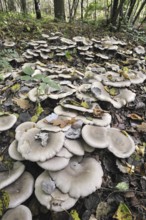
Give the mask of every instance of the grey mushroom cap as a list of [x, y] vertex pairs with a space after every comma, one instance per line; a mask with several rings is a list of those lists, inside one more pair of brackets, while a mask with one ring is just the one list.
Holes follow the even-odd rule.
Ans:
[[125, 158], [129, 157], [132, 153], [134, 153], [136, 147], [134, 142], [132, 138], [127, 134], [122, 133], [119, 129], [113, 128], [109, 128], [108, 131], [108, 135], [109, 145], [108, 147], [109, 151], [110, 151], [116, 156], [120, 158]]
[[9, 208], [14, 208], [22, 203], [28, 199], [31, 195], [33, 191], [34, 183], [34, 179], [32, 175], [28, 172], [25, 171], [17, 180], [8, 186], [3, 189], [8, 193], [10, 200], [9, 204]]
[[13, 164], [13, 168], [12, 169], [8, 171], [0, 172], [0, 189], [2, 189], [7, 186], [14, 182], [15, 180], [19, 178], [22, 173], [24, 172], [25, 168], [24, 164], [23, 164], [20, 162], [16, 162]]
[[18, 161], [22, 161], [25, 160], [22, 156], [18, 151], [17, 149], [18, 143], [17, 139], [16, 141], [15, 139], [10, 145], [8, 149], [9, 154], [11, 158]]
[[0, 131], [4, 131], [10, 129], [12, 126], [13, 128], [13, 126], [16, 122], [17, 121], [17, 117], [13, 114], [9, 114], [11, 115], [6, 115], [0, 116]]
[[77, 111], [73, 110], [70, 110], [69, 108], [69, 110], [65, 108], [60, 105], [59, 105], [54, 108], [54, 112], [58, 115], [60, 115], [70, 117], [76, 117], [77, 115]]
[[25, 220], [32, 220], [32, 214], [29, 208], [23, 205], [20, 205], [16, 207], [16, 208], [8, 210], [4, 215], [3, 214], [2, 220], [11, 220], [9, 219], [14, 220], [20, 220], [18, 219]]
[[[36, 179], [35, 186], [35, 194], [38, 200], [42, 205], [46, 206], [46, 208], [54, 211], [59, 212], [70, 209], [70, 208], [74, 206], [78, 199], [72, 198], [67, 194], [62, 193], [61, 191], [53, 187], [52, 186], [52, 181], [50, 181], [50, 177], [47, 171], [45, 171]], [[45, 191], [44, 189], [45, 187]]]
[[43, 162], [37, 162], [38, 165], [42, 168], [46, 170], [52, 171], [56, 171], [60, 170], [64, 168], [68, 165], [70, 158], [67, 158], [59, 157], [56, 156]]
[[65, 147], [73, 154], [75, 155], [82, 156], [84, 155], [84, 149], [82, 145], [82, 143], [80, 139], [73, 140], [67, 139], [65, 139], [64, 146]]
[[20, 141], [18, 140], [21, 139], [22, 135], [30, 129], [33, 128], [37, 127], [35, 126], [37, 125], [33, 122], [28, 121], [23, 123], [22, 123], [18, 126], [17, 127], [15, 131], [16, 134], [15, 135], [16, 140]]
[[107, 128], [103, 127], [94, 126], [90, 125], [85, 125], [82, 130], [82, 136], [85, 142], [90, 146], [96, 148], [104, 148], [108, 147], [107, 132]]
[[[45, 133], [46, 141], [44, 139], [42, 133], [42, 140], [41, 138], [41, 134], [40, 132], [41, 130], [37, 128], [32, 128], [22, 135], [21, 139], [18, 144], [18, 152], [20, 152], [25, 159], [32, 161], [44, 161], [51, 158], [56, 155], [56, 153], [60, 151], [63, 146], [65, 135], [63, 132], [58, 132], [54, 133], [54, 132]], [[36, 136], [40, 136], [40, 140], [37, 138], [36, 140]]]
[[[99, 162], [98, 162], [93, 158], [85, 158], [80, 162], [76, 159], [71, 160], [68, 166], [64, 169], [60, 171], [54, 172], [49, 172], [49, 173], [51, 177], [54, 181], [56, 185], [63, 193], [67, 193], [72, 197], [76, 198], [83, 197], [87, 196], [95, 191], [101, 187], [102, 181], [103, 171], [101, 166]], [[66, 180], [66, 181], [64, 185], [64, 180]]]

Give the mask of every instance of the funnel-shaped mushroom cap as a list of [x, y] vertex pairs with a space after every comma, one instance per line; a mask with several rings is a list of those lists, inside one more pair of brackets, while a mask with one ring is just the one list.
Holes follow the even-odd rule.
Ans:
[[25, 159], [32, 161], [44, 161], [55, 156], [56, 153], [60, 151], [63, 146], [65, 134], [62, 132], [56, 132], [58, 133], [50, 132], [41, 133], [41, 130], [37, 128], [33, 128], [31, 129], [30, 129], [22, 135], [21, 140], [19, 140], [18, 145], [18, 152], [20, 152]]
[[64, 168], [68, 165], [70, 159], [69, 158], [57, 157], [56, 156], [43, 162], [38, 162], [37, 164], [41, 167], [46, 170], [52, 171], [56, 171], [60, 170]]
[[17, 121], [17, 117], [15, 115], [11, 114], [10, 115], [6, 115], [0, 116], [0, 131], [4, 131], [10, 129], [12, 126], [13, 128], [13, 126], [16, 122]]
[[136, 147], [134, 142], [132, 138], [127, 134], [123, 133], [119, 129], [113, 128], [109, 128], [108, 131], [108, 136], [109, 144], [108, 148], [112, 153], [118, 157], [122, 158], [126, 158], [130, 156], [135, 150], [135, 146]]
[[45, 171], [36, 179], [35, 186], [35, 194], [40, 203], [50, 209], [57, 212], [63, 211], [69, 209], [74, 206], [75, 202], [76, 204], [77, 199], [73, 198], [72, 198], [67, 194], [62, 193], [62, 192], [55, 188], [54, 184], [52, 184], [53, 182], [49, 176], [48, 172], [46, 171]]
[[[64, 193], [68, 193], [71, 197], [75, 197], [76, 198], [88, 196], [90, 194], [101, 187], [102, 181], [103, 171], [101, 166], [99, 162], [92, 158], [85, 158], [80, 162], [76, 159], [72, 159], [69, 164], [66, 168], [60, 171], [54, 172], [49, 172], [49, 173], [51, 177], [55, 182], [56, 186]], [[66, 180], [66, 182], [63, 181]]]
[[3, 214], [2, 220], [32, 220], [32, 214], [29, 208], [23, 205], [19, 205], [21, 206], [17, 206], [16, 208], [8, 210], [4, 215]]
[[7, 186], [14, 182], [14, 181], [20, 177], [20, 175], [24, 172], [25, 166], [20, 162], [15, 162], [12, 169], [8, 171], [0, 172], [0, 189], [2, 189]]
[[33, 191], [34, 183], [34, 179], [32, 175], [28, 172], [24, 172], [17, 180], [8, 186], [3, 189], [8, 193], [10, 200], [9, 204], [9, 208], [14, 208], [22, 203], [28, 199], [31, 195]]
[[17, 140], [21, 139], [21, 138], [24, 133], [25, 132], [26, 132], [30, 129], [36, 127], [36, 124], [33, 122], [27, 121], [29, 122], [25, 122], [21, 124], [18, 126], [17, 127], [15, 131], [16, 132], [15, 137]]
[[64, 146], [65, 147], [72, 153], [75, 155], [82, 156], [84, 155], [84, 149], [82, 145], [82, 143], [80, 139], [73, 140], [67, 139], [65, 139]]
[[25, 160], [22, 156], [18, 151], [17, 149], [18, 143], [17, 139], [16, 141], [15, 139], [10, 145], [8, 149], [9, 154], [12, 159], [16, 160], [21, 161]]
[[90, 146], [96, 148], [104, 148], [108, 147], [107, 132], [107, 128], [103, 127], [94, 126], [90, 125], [85, 125], [82, 130], [82, 136], [85, 142]]

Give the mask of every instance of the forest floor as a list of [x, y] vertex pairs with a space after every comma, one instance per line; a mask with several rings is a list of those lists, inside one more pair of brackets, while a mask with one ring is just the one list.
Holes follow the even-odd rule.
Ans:
[[[25, 86], [26, 92], [33, 87], [36, 82], [27, 83], [10, 74], [6, 78], [5, 75], [9, 72], [22, 73], [22, 66], [26, 63], [35, 63], [39, 61], [46, 67], [51, 68], [51, 65], [55, 65], [56, 70], [61, 65], [73, 68], [83, 73], [87, 72], [87, 67], [105, 68], [105, 71], [121, 71], [127, 74], [131, 71], [139, 71], [146, 75], [146, 57], [145, 53], [137, 52], [135, 48], [139, 46], [146, 50], [146, 43], [143, 41], [144, 35], [140, 36], [137, 32], [129, 34], [125, 32], [110, 32], [107, 28], [100, 29], [93, 25], [79, 23], [71, 24], [48, 22], [37, 22], [26, 19], [20, 20], [14, 19], [3, 21], [0, 31], [1, 40], [0, 45], [0, 62], [0, 71], [0, 113], [8, 112], [17, 114], [17, 123], [10, 129], [6, 131], [0, 131], [0, 155], [3, 156], [1, 163], [8, 159], [8, 149], [15, 137], [15, 130], [18, 125], [26, 121], [34, 121], [36, 122], [50, 114], [60, 101], [48, 98], [40, 102], [41, 109], [38, 114], [38, 103], [30, 101], [27, 96], [23, 96], [23, 90]], [[135, 152], [129, 157], [124, 159], [118, 158], [106, 149], [96, 150], [90, 155], [101, 162], [104, 174], [101, 188], [87, 197], [79, 199], [75, 206], [69, 210], [58, 213], [52, 212], [48, 210], [38, 202], [34, 194], [24, 203], [32, 210], [34, 220], [81, 220], [108, 220], [112, 219], [125, 220], [146, 220], [146, 152], [145, 154], [146, 141], [146, 81], [135, 84], [134, 83], [125, 87], [137, 95], [135, 100], [126, 104], [120, 108], [115, 108], [110, 102], [99, 100], [98, 102], [101, 108], [112, 115], [111, 127], [121, 129], [131, 136], [137, 146]], [[58, 48], [53, 51], [48, 58], [40, 54], [37, 58], [35, 56], [23, 55], [28, 49], [32, 49], [29, 43], [44, 40], [48, 42], [48, 46], [57, 46], [68, 45], [59, 41], [63, 37], [71, 40], [76, 36], [81, 36], [86, 38], [88, 42], [86, 46], [89, 46], [88, 51], [92, 52], [92, 56], [86, 55], [82, 56], [77, 48], [70, 50], [65, 47], [65, 53], [61, 56], [55, 55], [58, 53], [63, 53], [63, 50], [58, 52]], [[35, 163], [24, 161], [27, 170], [36, 178], [43, 170]], [[113, 38], [116, 41], [124, 42], [125, 44], [118, 45], [118, 49], [109, 50], [109, 48], [101, 50], [100, 47], [104, 41], [111, 41], [111, 46]], [[84, 81], [84, 78], [80, 80], [78, 79], [71, 79], [74, 84], [79, 83], [80, 86]], [[5, 46], [5, 42], [14, 42], [13, 47]], [[49, 37], [60, 36], [55, 40], [49, 40]], [[19, 99], [27, 100], [27, 104], [21, 103]], [[100, 44], [95, 47], [90, 45], [91, 38], [93, 44]], [[75, 210], [74, 215], [71, 215], [71, 210]], [[0, 166], [1, 171], [3, 171], [2, 163]], [[43, 34], [48, 35], [48, 38], [42, 35]], [[90, 57], [94, 59], [85, 59]], [[57, 32], [61, 32], [61, 38], [59, 33]], [[98, 52], [98, 56], [94, 55]]]

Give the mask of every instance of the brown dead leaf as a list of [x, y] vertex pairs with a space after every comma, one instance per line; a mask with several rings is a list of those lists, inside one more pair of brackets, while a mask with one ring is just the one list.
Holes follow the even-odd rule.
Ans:
[[105, 112], [108, 112], [106, 111], [105, 111], [97, 107], [96, 106], [93, 110], [93, 116], [99, 118], [101, 118]]
[[131, 118], [133, 120], [137, 120], [142, 121], [144, 119], [142, 117], [134, 113], [130, 114], [129, 113], [127, 117]]
[[141, 123], [143, 124], [137, 125], [137, 130], [140, 132], [146, 132], [146, 123], [145, 122]]
[[22, 109], [26, 110], [30, 108], [31, 106], [28, 100], [27, 100], [20, 98], [13, 98], [12, 102], [13, 101], [15, 104], [16, 102], [16, 105], [20, 107]]
[[75, 123], [77, 120], [74, 118], [68, 119], [70, 120], [65, 120], [60, 118], [59, 120], [59, 118], [54, 120], [53, 120], [49, 122], [46, 120], [44, 120], [45, 123], [49, 123], [53, 125], [54, 126], [60, 126], [58, 127], [63, 128], [67, 126], [67, 125], [71, 125]]

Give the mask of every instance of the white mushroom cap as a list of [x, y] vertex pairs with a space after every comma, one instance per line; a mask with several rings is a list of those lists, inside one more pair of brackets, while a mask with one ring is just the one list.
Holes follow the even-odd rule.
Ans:
[[59, 157], [70, 158], [74, 155], [70, 152], [64, 147], [55, 155]]
[[2, 220], [11, 220], [9, 219], [14, 220], [20, 220], [18, 219], [25, 220], [32, 220], [32, 214], [29, 208], [23, 205], [20, 205], [16, 207], [16, 208], [8, 210], [4, 215], [3, 214]]
[[52, 171], [56, 171], [60, 170], [64, 168], [68, 165], [70, 158], [67, 158], [59, 157], [56, 156], [52, 158], [43, 162], [37, 162], [38, 165], [42, 168], [46, 170]]
[[90, 125], [85, 125], [82, 130], [82, 136], [85, 142], [90, 146], [96, 148], [104, 148], [108, 147], [107, 132], [107, 128], [103, 127], [94, 126]]
[[37, 127], [35, 126], [37, 125], [33, 122], [28, 121], [28, 122], [21, 123], [19, 126], [18, 125], [15, 131], [16, 132], [15, 137], [19, 142], [19, 139], [21, 139], [21, 136], [25, 133], [23, 132], [27, 132], [29, 129]]
[[109, 144], [108, 148], [112, 153], [118, 157], [122, 158], [126, 158], [130, 156], [135, 150], [136, 147], [134, 142], [132, 138], [127, 134], [122, 133], [119, 129], [113, 128], [109, 128], [108, 131], [108, 136]]
[[137, 46], [135, 49], [134, 47], [134, 51], [138, 54], [145, 54], [146, 52], [145, 48], [141, 46]]
[[77, 111], [64, 108], [60, 105], [58, 105], [58, 106], [54, 108], [54, 112], [58, 115], [60, 115], [70, 117], [76, 117], [77, 115]]
[[10, 200], [9, 204], [9, 208], [14, 208], [22, 203], [28, 199], [31, 195], [33, 191], [34, 183], [34, 179], [32, 175], [28, 172], [24, 172], [17, 180], [8, 186], [3, 189], [8, 193]]
[[[49, 173], [51, 177], [54, 181], [57, 187], [64, 193], [68, 193], [70, 196], [75, 198], [84, 197], [90, 194], [101, 187], [102, 181], [103, 171], [101, 166], [99, 162], [92, 158], [85, 158], [80, 162], [76, 159], [71, 160], [68, 166], [64, 169], [60, 171], [54, 172], [49, 172]], [[65, 182], [63, 181], [66, 180]]]
[[[73, 198], [72, 198], [67, 194], [62, 193], [62, 192], [57, 189], [51, 187], [50, 184], [50, 179], [49, 175], [47, 171], [45, 171], [36, 179], [35, 186], [35, 194], [37, 198], [41, 204], [47, 207], [47, 209], [50, 209], [57, 212], [63, 211], [69, 209], [74, 206], [75, 202], [76, 204], [77, 199]], [[48, 187], [48, 194], [46, 188], [44, 192], [43, 187], [45, 184], [47, 189]], [[53, 190], [50, 190], [51, 189]]]
[[4, 131], [10, 129], [12, 126], [13, 128], [13, 126], [16, 122], [17, 121], [17, 117], [13, 114], [9, 114], [11, 115], [6, 115], [0, 116], [0, 131]]
[[7, 186], [14, 182], [15, 180], [19, 178], [22, 173], [24, 172], [25, 168], [24, 164], [23, 164], [20, 162], [16, 162], [13, 164], [13, 168], [12, 169], [8, 171], [0, 172], [0, 189], [2, 189]]
[[41, 141], [37, 140], [36, 139], [35, 137], [40, 133], [40, 129], [36, 128], [31, 128], [33, 129], [29, 129], [26, 133], [24, 133], [18, 143], [18, 152], [20, 152], [25, 159], [32, 161], [44, 161], [55, 156], [56, 153], [60, 151], [63, 146], [65, 136], [63, 132], [59, 132], [53, 133], [55, 132], [44, 133], [49, 136], [47, 138], [47, 139], [44, 145], [42, 144], [43, 140], [44, 142], [43, 137]]
[[14, 140], [10, 145], [8, 149], [9, 154], [12, 159], [20, 161], [23, 161], [24, 159], [21, 154], [17, 151], [18, 141], [16, 140]]
[[72, 153], [75, 155], [82, 156], [84, 155], [84, 149], [82, 145], [82, 143], [80, 139], [70, 140], [72, 139], [65, 139], [64, 146], [65, 147]]
[[42, 94], [44, 95], [38, 94], [38, 88], [34, 87], [36, 88], [31, 89], [28, 93], [28, 97], [32, 102], [36, 102], [38, 100], [44, 100], [48, 97], [47, 94]]
[[72, 95], [76, 90], [77, 89], [70, 88], [67, 86], [61, 86], [61, 91], [59, 90], [58, 94], [56, 93], [54, 94], [52, 93], [47, 96], [52, 99], [59, 99]]

